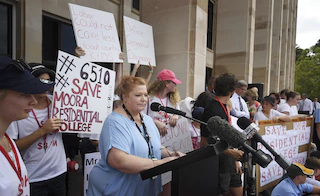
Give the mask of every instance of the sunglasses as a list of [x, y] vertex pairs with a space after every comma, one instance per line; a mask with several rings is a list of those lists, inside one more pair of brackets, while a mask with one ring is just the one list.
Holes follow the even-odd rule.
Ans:
[[22, 59], [17, 59], [19, 60], [14, 60], [6, 67], [9, 67], [11, 65], [15, 66], [17, 68], [21, 71], [23, 72], [27, 70], [30, 71], [33, 69]]

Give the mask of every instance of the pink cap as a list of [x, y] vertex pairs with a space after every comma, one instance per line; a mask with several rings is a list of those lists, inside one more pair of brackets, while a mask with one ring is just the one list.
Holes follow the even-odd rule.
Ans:
[[181, 84], [181, 81], [180, 80], [176, 78], [175, 73], [170, 70], [166, 69], [162, 70], [158, 75], [158, 80], [162, 81], [167, 80], [169, 80], [175, 83], [176, 84]]

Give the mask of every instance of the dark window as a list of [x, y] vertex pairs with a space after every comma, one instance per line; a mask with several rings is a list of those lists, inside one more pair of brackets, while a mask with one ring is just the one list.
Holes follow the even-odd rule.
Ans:
[[72, 25], [46, 16], [43, 16], [43, 29], [42, 34], [43, 38], [42, 45], [42, 55], [43, 63], [47, 65], [51, 68], [55, 70], [56, 63], [58, 54], [58, 50], [61, 50], [68, 53], [73, 54], [74, 54], [74, 50], [76, 46], [76, 43], [73, 31]]
[[7, 4], [1, 3], [0, 1], [0, 55], [3, 56], [7, 56], [12, 57], [12, 6]]
[[136, 9], [136, 10], [140, 10], [140, 0], [132, 0], [132, 7]]
[[206, 78], [205, 83], [207, 86], [207, 82], [212, 76], [212, 68], [206, 67]]
[[208, 17], [207, 34], [207, 48], [213, 49], [213, 34], [214, 18], [214, 2], [213, 4], [212, 0], [208, 0]]
[[[72, 25], [43, 15], [43, 35], [42, 50], [42, 54], [43, 64], [47, 65], [51, 69], [55, 70], [58, 53], [58, 50], [60, 50], [68, 53], [74, 55], [74, 51], [76, 47], [76, 43], [73, 29]], [[112, 70], [113, 68], [113, 63], [95, 63]]]

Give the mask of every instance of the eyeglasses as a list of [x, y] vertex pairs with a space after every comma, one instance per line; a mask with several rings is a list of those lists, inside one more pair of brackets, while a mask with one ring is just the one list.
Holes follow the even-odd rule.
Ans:
[[40, 81], [45, 84], [52, 84], [53, 82], [53, 81], [40, 78]]
[[22, 59], [17, 59], [19, 60], [14, 60], [7, 66], [10, 67], [8, 66], [13, 65], [21, 71], [23, 72], [27, 70], [30, 71], [32, 70], [30, 66]]

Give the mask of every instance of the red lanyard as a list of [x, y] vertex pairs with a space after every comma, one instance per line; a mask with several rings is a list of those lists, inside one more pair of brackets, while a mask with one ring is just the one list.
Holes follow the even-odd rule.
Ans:
[[[163, 106], [167, 107], [168, 105], [168, 99], [169, 99], [167, 96], [166, 101], [166, 105], [163, 104], [162, 100], [159, 95], [158, 93], [158, 97], [162, 105]], [[165, 114], [165, 118], [170, 118], [168, 114], [166, 112]]]
[[17, 165], [17, 168], [15, 165], [13, 161], [9, 156], [8, 152], [6, 152], [6, 151], [0, 144], [0, 150], [10, 164], [13, 169], [16, 173], [20, 181], [22, 181], [23, 178], [22, 177], [20, 164], [18, 156], [16, 149], [8, 135], [5, 132], [5, 137], [6, 137], [10, 145], [12, 151], [13, 151]]
[[[32, 108], [32, 112], [39, 127], [40, 129], [42, 126], [39, 121], [33, 109]], [[47, 135], [46, 133], [43, 137], [44, 143], [44, 149], [46, 152], [47, 147], [47, 143], [46, 141]], [[47, 119], [49, 119], [49, 103], [48, 99], [46, 99], [47, 105]]]
[[228, 111], [227, 110], [224, 104], [222, 104], [222, 102], [218, 99], [215, 97], [215, 98], [220, 104], [224, 110], [226, 115], [228, 119], [229, 124], [231, 124], [231, 118]]
[[196, 135], [196, 137], [199, 137], [199, 135], [196, 130], [193, 124], [192, 125], [193, 129]]

